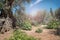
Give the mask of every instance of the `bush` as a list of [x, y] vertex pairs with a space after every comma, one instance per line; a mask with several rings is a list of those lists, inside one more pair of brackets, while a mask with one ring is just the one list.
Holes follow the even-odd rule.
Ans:
[[43, 31], [39, 28], [34, 32], [41, 33]]
[[52, 20], [54, 21], [49, 22], [47, 27], [45, 28], [52, 29], [57, 29], [58, 25], [59, 27], [60, 22], [58, 21]]
[[27, 21], [23, 21], [25, 22], [17, 22], [18, 25], [21, 29], [26, 30], [31, 30], [32, 28], [31, 23]]
[[36, 38], [29, 36], [23, 32], [19, 30], [15, 30], [17, 31], [14, 31], [12, 38], [11, 36], [9, 40], [38, 40]]
[[30, 23], [32, 24], [32, 25], [36, 27], [37, 26], [40, 24], [41, 23], [39, 23], [35, 21]]
[[25, 21], [26, 22], [22, 23], [22, 27], [21, 28], [25, 30], [31, 30], [32, 28], [31, 24], [29, 22]]

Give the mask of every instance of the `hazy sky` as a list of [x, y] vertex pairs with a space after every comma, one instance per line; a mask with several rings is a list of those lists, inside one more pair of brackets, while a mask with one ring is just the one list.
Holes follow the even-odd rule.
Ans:
[[34, 13], [38, 10], [41, 10], [46, 9], [48, 12], [50, 9], [51, 8], [54, 10], [58, 8], [59, 6], [60, 8], [60, 0], [31, 0], [31, 3], [29, 4], [26, 3], [25, 6], [26, 4], [25, 8], [26, 6], [26, 12], [29, 13], [33, 15], [32, 13]]

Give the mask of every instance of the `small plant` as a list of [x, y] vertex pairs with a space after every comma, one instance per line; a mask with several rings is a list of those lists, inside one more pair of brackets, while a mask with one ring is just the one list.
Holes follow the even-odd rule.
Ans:
[[39, 28], [34, 32], [41, 33], [43, 31]]
[[25, 33], [19, 30], [15, 30], [17, 31], [14, 31], [13, 36], [8, 40], [38, 40], [36, 38], [29, 36]]
[[38, 26], [40, 24], [37, 22], [32, 22], [31, 24], [34, 26]]
[[34, 26], [38, 26], [40, 24], [38, 23], [34, 23]]

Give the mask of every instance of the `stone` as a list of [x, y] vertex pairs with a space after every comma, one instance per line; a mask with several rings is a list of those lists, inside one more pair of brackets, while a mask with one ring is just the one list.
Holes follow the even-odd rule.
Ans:
[[[3, 33], [6, 32], [12, 29], [12, 19], [10, 19], [8, 16], [5, 20], [3, 20], [1, 19], [2, 21], [1, 21], [0, 25], [1, 24], [1, 27], [0, 28], [1, 28], [1, 33]], [[4, 22], [4, 23], [3, 22]], [[2, 23], [3, 23], [3, 24]]]

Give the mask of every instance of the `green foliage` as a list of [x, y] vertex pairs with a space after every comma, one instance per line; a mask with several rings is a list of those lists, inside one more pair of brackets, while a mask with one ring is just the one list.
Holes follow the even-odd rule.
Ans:
[[58, 25], [59, 27], [60, 22], [58, 21], [52, 20], [54, 21], [49, 22], [47, 27], [45, 28], [52, 29], [57, 29]]
[[39, 28], [34, 32], [41, 33], [43, 31]]
[[36, 38], [29, 36], [23, 32], [19, 30], [15, 30], [17, 31], [14, 31], [13, 36], [8, 40], [38, 40]]
[[15, 14], [17, 16], [15, 16], [17, 20], [16, 24], [18, 24], [16, 25], [23, 29], [26, 30], [31, 30], [32, 27], [29, 19], [28, 20], [28, 16], [26, 14], [19, 11], [17, 15]]
[[1, 9], [3, 5], [0, 1], [0, 9]]
[[24, 30], [31, 30], [32, 28], [31, 23], [27, 21], [23, 22], [19, 22], [17, 23], [19, 27], [23, 29]]
[[30, 23], [26, 21], [26, 22], [23, 23], [21, 28], [25, 30], [31, 30], [32, 27]]

